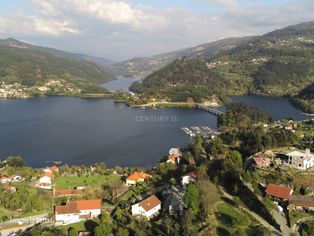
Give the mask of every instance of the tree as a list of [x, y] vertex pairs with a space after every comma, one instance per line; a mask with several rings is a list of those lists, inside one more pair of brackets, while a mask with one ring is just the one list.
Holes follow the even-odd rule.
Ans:
[[235, 175], [241, 174], [240, 173], [242, 169], [243, 162], [241, 154], [237, 151], [232, 151], [223, 162], [222, 167], [224, 172], [231, 173]]
[[77, 236], [78, 234], [78, 232], [75, 228], [71, 227], [70, 227], [68, 231], [68, 236]]
[[185, 204], [190, 208], [193, 215], [197, 215], [199, 213], [200, 209], [200, 204], [199, 193], [196, 185], [194, 184], [189, 184], [183, 198]]
[[113, 223], [112, 225], [110, 214], [107, 212], [102, 215], [100, 224], [95, 228], [95, 236], [102, 236], [111, 235], [113, 231]]
[[24, 162], [24, 161], [21, 156], [11, 156], [7, 158], [6, 162], [8, 166], [17, 167], [23, 167], [25, 163]]

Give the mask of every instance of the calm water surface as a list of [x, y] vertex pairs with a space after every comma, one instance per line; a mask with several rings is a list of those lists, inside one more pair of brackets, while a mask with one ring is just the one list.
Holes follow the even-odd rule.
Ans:
[[129, 87], [131, 86], [133, 82], [141, 80], [140, 78], [132, 78], [121, 76], [117, 76], [117, 79], [115, 80], [110, 81], [101, 85], [101, 86], [106, 88], [110, 91], [115, 92], [119, 90], [121, 90], [125, 92], [129, 92]]
[[46, 161], [59, 160], [71, 164], [90, 164], [103, 161], [109, 166], [121, 165], [146, 166], [152, 165], [164, 155], [165, 155], [170, 147], [186, 146], [190, 139], [180, 128], [187, 126], [209, 126], [216, 129], [216, 117], [202, 111], [189, 109], [130, 109], [124, 105], [115, 103], [110, 99], [85, 99], [66, 97], [49, 97], [21, 100], [0, 100], [0, 159], [15, 154], [21, 154], [28, 164], [36, 167], [46, 165]]
[[[191, 109], [168, 108], [155, 110], [151, 109], [131, 109], [110, 99], [84, 99], [68, 97], [46, 97], [21, 100], [0, 100], [0, 160], [10, 155], [21, 154], [28, 164], [37, 167], [45, 166], [47, 161], [60, 161], [70, 164], [92, 164], [96, 162], [104, 162], [109, 166], [152, 166], [172, 147], [185, 147], [191, 139], [182, 132], [181, 127], [206, 126], [216, 129], [217, 117], [203, 111]], [[303, 119], [308, 118], [292, 106], [286, 98], [272, 98], [249, 96], [232, 97], [233, 102], [241, 102], [256, 106], [266, 110], [276, 119], [291, 117], [295, 119]], [[129, 78], [119, 77], [119, 79], [108, 83], [104, 85], [111, 90], [123, 89], [125, 92], [133, 81]]]

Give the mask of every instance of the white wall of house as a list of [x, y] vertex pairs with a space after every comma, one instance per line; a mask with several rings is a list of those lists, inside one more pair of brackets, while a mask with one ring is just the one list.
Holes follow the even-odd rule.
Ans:
[[182, 176], [181, 181], [182, 179], [181, 183], [182, 181], [182, 186], [185, 186], [193, 182], [195, 182], [195, 178], [194, 178], [190, 176], [186, 175], [187, 176]]
[[145, 210], [139, 203], [137, 204], [132, 205], [132, 216], [141, 215], [147, 217], [149, 219], [158, 214], [161, 208], [161, 204], [158, 205], [148, 211], [145, 211]]
[[52, 189], [52, 186], [50, 185], [39, 185], [39, 188], [48, 190]]
[[56, 214], [55, 219], [58, 222], [63, 222], [65, 224], [69, 224], [73, 223], [78, 222], [80, 221], [80, 217], [78, 213], [73, 214], [73, 213], [71, 214]]
[[136, 185], [136, 181], [134, 180], [126, 180], [126, 184], [129, 185]]
[[52, 182], [51, 178], [47, 176], [44, 176], [39, 179], [39, 183], [51, 183]]
[[95, 209], [93, 210], [80, 210], [80, 215], [86, 215], [91, 214], [92, 219], [94, 217], [95, 217], [99, 216], [101, 213], [101, 209]]
[[1, 183], [4, 184], [11, 182], [11, 179], [7, 178], [5, 178], [1, 180]]

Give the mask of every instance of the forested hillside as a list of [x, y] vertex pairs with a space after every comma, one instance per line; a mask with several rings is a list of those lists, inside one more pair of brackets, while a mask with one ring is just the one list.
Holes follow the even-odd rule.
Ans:
[[306, 112], [309, 113], [314, 114], [314, 83], [311, 84], [302, 90], [301, 91], [293, 100], [293, 103], [298, 107], [302, 109]]
[[254, 39], [256, 37], [235, 37], [233, 38], [228, 38], [201, 45], [194, 47], [176, 51], [157, 55], [150, 57], [145, 57], [133, 58], [129, 60], [113, 64], [110, 68], [118, 75], [123, 75], [133, 77], [138, 77], [143, 78], [162, 68], [166, 66], [180, 57], [189, 57], [194, 58], [207, 59], [211, 58], [217, 54], [230, 49], [234, 48], [238, 46], [246, 43]]
[[304, 88], [314, 81], [314, 22], [308, 22], [298, 25], [292, 26], [263, 35], [237, 47], [223, 51], [210, 58], [203, 57], [201, 61], [193, 59], [180, 59], [164, 68], [147, 77], [142, 84], [137, 83], [132, 86], [132, 89], [137, 92], [147, 92], [167, 95], [166, 91], [179, 91], [182, 93], [187, 91], [185, 85], [189, 88], [197, 86], [200, 91], [205, 91], [201, 96], [208, 96], [206, 92], [230, 95], [250, 93], [254, 94], [272, 96], [295, 96]]
[[39, 47], [28, 44], [12, 39], [0, 40], [0, 82], [3, 82], [7, 84], [18, 83], [26, 86], [43, 85], [50, 80], [63, 80], [75, 84], [80, 87], [89, 84], [98, 84], [98, 83], [114, 79], [114, 75], [102, 68], [92, 63], [64, 52], [49, 48]]

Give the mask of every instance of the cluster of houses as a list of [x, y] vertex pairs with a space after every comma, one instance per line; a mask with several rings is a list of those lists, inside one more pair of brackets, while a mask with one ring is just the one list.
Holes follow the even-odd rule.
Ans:
[[[292, 195], [294, 190], [290, 187], [288, 187], [276, 184], [268, 184], [265, 190], [266, 195], [275, 201], [278, 205], [278, 206], [287, 206], [288, 211], [289, 210], [297, 210], [310, 211], [314, 211], [314, 191], [311, 192], [310, 195], [306, 196], [300, 195]], [[314, 186], [312, 186], [313, 191], [314, 190]], [[278, 208], [282, 210], [282, 207]]]
[[16, 183], [22, 181], [24, 179], [21, 175], [15, 174], [11, 175], [7, 175], [7, 172], [2, 172], [3, 177], [0, 178], [1, 187], [6, 191], [10, 191], [14, 192], [16, 191], [16, 187], [12, 186], [11, 183]]
[[52, 185], [55, 171], [56, 172], [58, 172], [58, 167], [56, 166], [51, 166], [51, 167], [44, 169], [42, 174], [40, 178], [39, 179], [38, 187], [42, 189], [44, 189], [48, 190], [52, 189]]
[[289, 166], [290, 167], [298, 169], [302, 171], [305, 171], [310, 169], [314, 167], [314, 156], [310, 151], [310, 149], [306, 149], [305, 152], [299, 151], [294, 151], [280, 155], [280, 158], [276, 158], [275, 160], [271, 158], [266, 155], [257, 155], [253, 157], [253, 163], [258, 167], [269, 167], [273, 162], [279, 164], [284, 164]]

